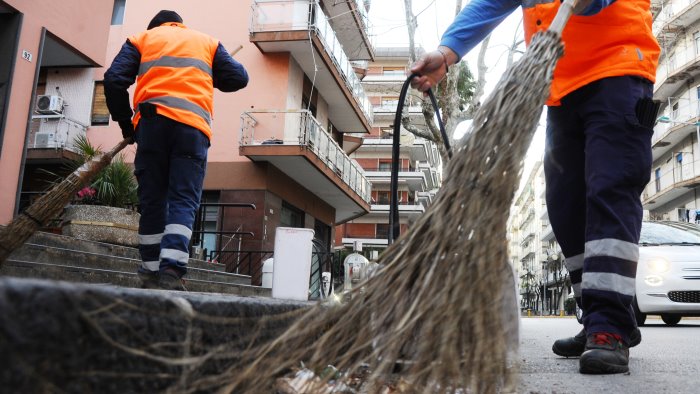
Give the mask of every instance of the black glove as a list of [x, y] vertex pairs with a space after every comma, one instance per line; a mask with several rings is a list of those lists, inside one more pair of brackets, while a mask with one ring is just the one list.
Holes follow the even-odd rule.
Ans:
[[123, 121], [118, 121], [118, 123], [121, 129], [123, 138], [126, 139], [130, 139], [132, 144], [134, 143], [133, 137], [135, 133], [135, 132], [132, 121], [130, 120], [121, 120]]

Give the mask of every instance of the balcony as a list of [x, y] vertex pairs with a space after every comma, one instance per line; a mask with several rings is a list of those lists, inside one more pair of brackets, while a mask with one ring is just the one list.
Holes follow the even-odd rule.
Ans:
[[346, 0], [342, 1], [332, 0], [320, 0], [321, 5], [328, 16], [340, 42], [344, 47], [349, 49], [347, 54], [351, 60], [374, 60], [374, 38], [373, 29], [366, 9], [363, 0]]
[[[417, 138], [410, 144], [400, 144], [400, 151], [399, 156], [404, 157], [408, 156], [412, 162], [413, 161], [428, 162], [431, 157], [430, 146], [432, 143], [423, 139]], [[383, 154], [387, 155], [384, 157], [391, 157], [391, 153], [393, 141], [391, 138], [365, 138], [363, 144], [362, 151], [366, 153], [369, 152]]]
[[652, 153], [654, 161], [667, 154], [690, 135], [695, 135], [696, 141], [700, 134], [698, 128], [700, 119], [697, 114], [700, 113], [700, 101], [691, 100], [687, 98], [672, 98], [668, 98], [669, 104], [657, 120], [652, 138]]
[[426, 162], [420, 162], [417, 167], [424, 173], [426, 181], [426, 186], [427, 190], [431, 190], [436, 189], [440, 187], [440, 182], [438, 176], [437, 169], [430, 164]]
[[264, 53], [289, 52], [305, 73], [314, 83], [319, 92], [328, 103], [330, 120], [339, 130], [345, 133], [361, 132], [366, 133], [370, 132], [373, 116], [372, 107], [362, 85], [353, 68], [346, 53], [321, 8], [316, 2], [307, 0], [282, 0], [268, 1], [254, 0], [253, 5], [253, 13], [250, 30], [250, 40]]
[[658, 208], [671, 201], [683, 195], [693, 192], [693, 189], [700, 186], [700, 160], [690, 160], [686, 163], [682, 161], [677, 163], [679, 153], [682, 158], [693, 156], [687, 152], [680, 152], [672, 156], [672, 167], [661, 171], [657, 176], [653, 176], [650, 182], [642, 193], [642, 202], [645, 209], [652, 210]]
[[76, 160], [79, 156], [80, 151], [75, 145], [76, 138], [86, 136], [87, 126], [62, 114], [50, 115], [43, 114], [43, 115], [36, 114], [32, 116], [30, 139], [27, 154], [27, 159], [36, 162], [59, 162], [65, 160]]
[[546, 226], [546, 227], [543, 231], [541, 241], [544, 242], [551, 241], [555, 239], [555, 238], [551, 224], [550, 224]]
[[[399, 201], [398, 205], [400, 222], [405, 223], [407, 219], [416, 218], [423, 214], [427, 207], [419, 201], [409, 201], [405, 202]], [[384, 218], [388, 220], [389, 216], [390, 208], [389, 202], [383, 201], [371, 205], [371, 212], [363, 218], [368, 220]]]
[[[663, 99], [673, 94], [684, 86], [686, 82], [700, 75], [700, 47], [691, 43], [692, 35], [686, 39], [687, 32], [685, 28], [686, 24], [676, 25], [672, 23], [665, 23], [656, 35], [663, 49], [662, 56], [656, 74], [655, 97]], [[683, 14], [692, 19], [692, 23], [700, 17], [700, 7], [693, 7]], [[685, 19], [674, 18], [673, 22], [685, 21]], [[658, 19], [655, 24], [663, 22], [664, 18]], [[693, 1], [698, 5], [700, 1]]]
[[361, 167], [351, 160], [343, 150], [311, 114], [304, 110], [260, 110], [243, 113], [239, 153], [255, 162], [268, 162], [336, 209], [336, 222], [341, 223], [370, 212], [371, 186]]
[[[399, 187], [404, 186], [411, 191], [421, 191], [428, 190], [425, 173], [422, 171], [414, 169], [400, 168], [398, 172], [398, 183]], [[366, 177], [373, 185], [390, 183], [391, 169], [389, 168], [373, 168], [363, 167]]]
[[674, 0], [665, 2], [652, 2], [652, 11], [657, 11], [652, 27], [653, 34], [657, 37], [660, 44], [664, 47], [668, 47], [668, 44], [674, 43], [680, 34], [684, 33], [684, 28], [694, 23], [700, 16], [700, 9], [697, 9], [696, 5], [700, 4], [699, 0]]

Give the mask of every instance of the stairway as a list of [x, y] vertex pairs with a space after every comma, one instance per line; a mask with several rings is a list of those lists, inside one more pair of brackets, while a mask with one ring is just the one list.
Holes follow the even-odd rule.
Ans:
[[[37, 232], [23, 246], [14, 252], [0, 268], [0, 276], [48, 279], [95, 284], [113, 285], [123, 287], [139, 287], [140, 283], [136, 274], [140, 261], [137, 249], [133, 248], [77, 239], [70, 237], [43, 232]], [[224, 272], [224, 265], [190, 259], [186, 278], [186, 288], [191, 292], [221, 293], [248, 296], [271, 296], [271, 290], [252, 285], [250, 276]]]

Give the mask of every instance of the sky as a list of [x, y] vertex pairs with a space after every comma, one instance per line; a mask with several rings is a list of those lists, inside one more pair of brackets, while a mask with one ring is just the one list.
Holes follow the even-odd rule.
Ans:
[[[413, 0], [413, 7], [414, 15], [418, 15], [418, 28], [416, 36], [416, 42], [428, 51], [434, 50], [438, 45], [442, 35], [454, 18], [455, 8], [455, 0]], [[371, 6], [369, 15], [374, 27], [375, 46], [408, 46], [408, 36], [405, 19], [404, 0], [373, 0]], [[521, 12], [516, 9], [493, 33], [486, 56], [486, 64], [488, 68], [486, 76], [485, 98], [492, 91], [506, 68], [507, 54], [507, 49], [512, 43], [514, 39], [522, 39]], [[525, 161], [524, 174], [529, 174], [530, 169], [535, 161], [541, 160], [544, 149], [544, 117], [533, 139]], [[472, 71], [476, 73], [476, 64], [478, 56], [479, 45], [469, 53], [465, 57]], [[470, 0], [463, 0], [463, 5], [467, 4]]]

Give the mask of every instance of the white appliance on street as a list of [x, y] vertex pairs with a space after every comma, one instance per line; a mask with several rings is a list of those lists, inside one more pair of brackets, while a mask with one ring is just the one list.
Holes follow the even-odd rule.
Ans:
[[311, 270], [312, 242], [314, 234], [313, 229], [277, 227], [275, 237], [272, 282], [272, 298], [307, 301], [308, 297]]

